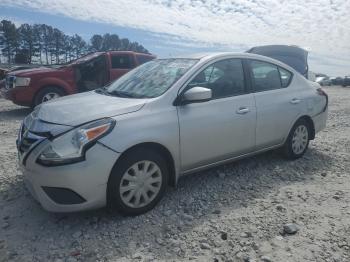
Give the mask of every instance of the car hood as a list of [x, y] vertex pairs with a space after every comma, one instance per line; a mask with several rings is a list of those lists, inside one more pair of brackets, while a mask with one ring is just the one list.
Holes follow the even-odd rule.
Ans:
[[23, 77], [28, 77], [39, 74], [46, 73], [44, 74], [50, 73], [61, 72], [63, 68], [55, 67], [39, 67], [35, 68], [25, 69], [13, 71], [8, 72], [8, 75], [11, 75]]
[[92, 92], [83, 93], [64, 97], [41, 104], [37, 109], [37, 118], [45, 122], [62, 125], [73, 126], [77, 126], [84, 123], [106, 117], [110, 117], [129, 113], [137, 111], [141, 109], [148, 99], [143, 99], [123, 98], [101, 94], [92, 91]]

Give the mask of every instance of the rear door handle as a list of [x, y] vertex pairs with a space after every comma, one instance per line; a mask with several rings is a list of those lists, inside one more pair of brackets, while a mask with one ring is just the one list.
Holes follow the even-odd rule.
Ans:
[[241, 107], [235, 112], [238, 114], [245, 114], [249, 112], [250, 112], [249, 108], [245, 107]]
[[301, 100], [297, 98], [293, 98], [290, 102], [292, 104], [298, 104], [302, 101]]

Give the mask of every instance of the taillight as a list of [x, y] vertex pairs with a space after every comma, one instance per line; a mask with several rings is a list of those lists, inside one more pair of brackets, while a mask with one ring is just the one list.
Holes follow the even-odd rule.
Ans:
[[326, 111], [326, 110], [328, 106], [328, 96], [326, 92], [321, 88], [317, 88], [317, 94], [325, 97], [326, 99], [326, 104], [324, 108], [323, 112]]
[[317, 88], [317, 93], [320, 95], [328, 97], [328, 96], [322, 88]]

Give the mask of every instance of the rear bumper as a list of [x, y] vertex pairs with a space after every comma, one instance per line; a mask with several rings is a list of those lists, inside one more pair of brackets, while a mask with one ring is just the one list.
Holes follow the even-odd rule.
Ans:
[[56, 212], [73, 212], [99, 208], [106, 206], [106, 193], [108, 180], [111, 170], [119, 156], [119, 154], [97, 143], [96, 145], [89, 149], [86, 153], [86, 160], [78, 163], [60, 166], [46, 167], [37, 164], [36, 160], [44, 145], [39, 144], [30, 154], [26, 161], [26, 165], [20, 164], [24, 177], [25, 184], [32, 195], [47, 211]]
[[322, 130], [326, 127], [326, 124], [328, 116], [328, 107], [325, 111], [313, 117], [312, 118], [314, 125], [315, 130], [315, 134]]

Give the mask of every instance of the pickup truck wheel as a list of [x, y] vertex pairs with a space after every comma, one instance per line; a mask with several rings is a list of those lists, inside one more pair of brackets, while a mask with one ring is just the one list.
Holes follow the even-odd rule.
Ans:
[[57, 87], [45, 87], [36, 94], [34, 101], [34, 107], [40, 104], [60, 97], [65, 95], [65, 92], [61, 89]]

